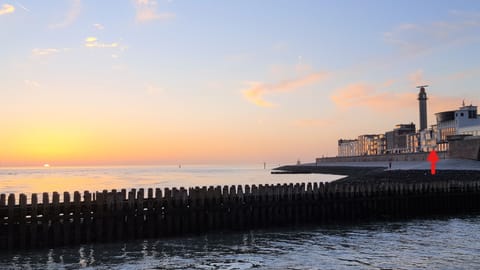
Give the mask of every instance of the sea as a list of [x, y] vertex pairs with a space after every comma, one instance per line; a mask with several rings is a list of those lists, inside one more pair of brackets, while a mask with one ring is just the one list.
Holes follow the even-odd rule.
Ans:
[[[0, 253], [0, 269], [288, 269], [480, 269], [480, 212], [468, 215], [444, 216], [392, 221], [367, 221], [345, 224], [295, 226], [234, 232], [215, 232], [171, 238], [142, 240], [104, 244], [92, 244], [61, 248], [6, 252]], [[261, 166], [189, 166], [77, 167], [0, 168], [0, 193], [23, 193], [29, 196], [33, 193], [113, 189], [183, 187], [219, 185], [267, 184], [309, 182], [327, 182], [343, 177], [336, 175], [312, 174], [270, 174], [269, 168], [265, 169]]]

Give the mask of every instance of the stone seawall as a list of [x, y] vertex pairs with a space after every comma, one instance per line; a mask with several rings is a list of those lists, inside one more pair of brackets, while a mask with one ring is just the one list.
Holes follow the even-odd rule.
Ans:
[[452, 158], [456, 158], [476, 160], [480, 160], [480, 139], [476, 138], [477, 139], [470, 139], [458, 140], [450, 141], [449, 144], [450, 144], [449, 155]]
[[[332, 162], [367, 162], [390, 161], [425, 161], [429, 153], [427, 152], [423, 152], [419, 153], [397, 154], [374, 155], [364, 156], [340, 157], [335, 157], [317, 158], [315, 163]], [[444, 159], [448, 157], [447, 152], [437, 152], [440, 159]]]

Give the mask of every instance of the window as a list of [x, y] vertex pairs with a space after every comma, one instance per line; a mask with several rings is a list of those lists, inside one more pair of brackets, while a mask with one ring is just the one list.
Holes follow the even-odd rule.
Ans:
[[469, 111], [468, 114], [468, 118], [470, 119], [474, 119], [478, 118], [475, 116], [477, 116], [477, 112], [475, 111]]
[[463, 111], [461, 114], [461, 117], [465, 116], [464, 115]]

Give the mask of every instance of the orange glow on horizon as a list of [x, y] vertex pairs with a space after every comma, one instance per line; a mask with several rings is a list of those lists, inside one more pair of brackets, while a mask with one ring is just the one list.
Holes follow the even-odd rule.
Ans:
[[17, 127], [9, 129], [9, 133], [0, 134], [0, 140], [4, 142], [5, 146], [0, 154], [0, 166], [42, 166], [46, 164], [55, 164], [55, 166], [86, 165], [141, 165], [189, 163], [194, 164], [217, 163], [258, 162], [273, 160], [292, 159], [290, 149], [286, 146], [281, 147], [286, 142], [293, 143], [288, 136], [289, 131], [285, 131], [281, 136], [265, 128], [259, 128], [256, 133], [247, 133], [247, 131], [227, 130], [221, 127], [214, 127], [202, 129], [181, 127], [167, 131], [144, 125], [136, 125], [125, 123], [121, 126], [100, 126], [65, 123], [60, 122], [29, 127]]

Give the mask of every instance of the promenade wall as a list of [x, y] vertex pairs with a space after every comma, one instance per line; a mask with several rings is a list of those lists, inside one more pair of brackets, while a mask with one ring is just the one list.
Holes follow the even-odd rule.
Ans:
[[453, 140], [449, 142], [450, 147], [449, 152], [449, 156], [452, 158], [456, 158], [476, 160], [480, 160], [480, 138], [476, 138], [470, 139], [466, 138], [462, 140]]
[[[411, 153], [395, 154], [373, 155], [358, 156], [344, 157], [331, 157], [317, 158], [315, 163], [336, 162], [363, 162], [394, 161], [424, 161], [427, 159], [429, 152], [420, 152], [418, 153]], [[437, 152], [439, 158], [444, 159], [448, 157], [447, 152]]]
[[21, 193], [17, 199], [14, 194], [0, 194], [0, 250], [31, 249], [129, 240], [133, 239], [158, 238], [189, 234], [202, 233], [209, 231], [242, 230], [263, 227], [310, 223], [355, 222], [365, 219], [402, 218], [436, 214], [453, 214], [480, 210], [480, 180], [476, 181], [452, 181], [401, 183], [316, 183], [239, 186], [196, 187], [188, 189], [147, 189], [147, 194], [143, 189], [126, 191], [125, 189], [91, 193], [86, 190], [83, 194], [75, 191], [72, 198], [70, 193], [65, 192], [61, 202], [60, 193], [54, 192], [50, 198], [48, 193], [43, 193], [40, 199], [34, 193], [27, 204], [27, 195]]

